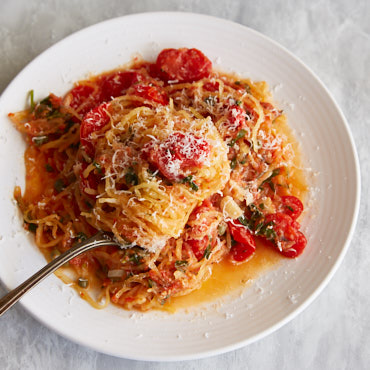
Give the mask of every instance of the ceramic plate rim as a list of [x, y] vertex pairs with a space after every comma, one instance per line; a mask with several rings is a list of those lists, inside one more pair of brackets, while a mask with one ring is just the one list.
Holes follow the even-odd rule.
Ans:
[[[94, 28], [112, 24], [112, 22], [125, 22], [127, 19], [158, 16], [163, 17], [193, 17], [197, 19], [232, 27], [238, 27], [244, 30], [245, 34], [250, 33], [273, 44], [283, 53], [287, 55], [303, 68], [307, 74], [319, 84], [324, 94], [328, 96], [334, 108], [340, 116], [345, 130], [351, 146], [356, 175], [355, 184], [356, 198], [352, 213], [352, 222], [348, 230], [347, 237], [336, 260], [328, 271], [326, 276], [312, 293], [289, 314], [279, 321], [257, 334], [244, 340], [238, 341], [227, 346], [222, 346], [184, 355], [169, 354], [165, 355], [135, 356], [131, 357], [128, 353], [120, 354], [115, 351], [109, 351], [109, 348], [100, 348], [98, 344], [94, 345], [78, 338], [71, 337], [68, 332], [64, 332], [58, 329], [47, 320], [28, 308], [26, 304], [21, 301], [22, 306], [34, 317], [43, 324], [59, 334], [75, 342], [89, 347], [101, 352], [116, 356], [139, 360], [153, 361], [165, 361], [186, 360], [206, 357], [230, 351], [244, 346], [264, 337], [273, 332], [291, 320], [302, 311], [319, 295], [335, 273], [343, 259], [347, 251], [355, 229], [359, 210], [360, 198], [360, 169], [354, 141], [347, 121], [341, 110], [328, 90], [312, 70], [284, 47], [262, 34], [245, 26], [223, 19], [211, 16], [192, 13], [170, 12], [149, 12], [145, 13], [138, 13], [111, 19], [101, 22], [78, 31], [68, 36], [50, 47], [25, 66], [22, 70], [13, 80], [3, 92], [0, 98], [0, 107], [2, 104], [3, 97], [12, 89], [12, 85], [26, 74], [30, 68], [36, 64], [45, 57], [59, 48], [63, 47], [63, 43], [69, 42], [83, 33], [87, 33]], [[5, 284], [0, 276], [1, 281]]]

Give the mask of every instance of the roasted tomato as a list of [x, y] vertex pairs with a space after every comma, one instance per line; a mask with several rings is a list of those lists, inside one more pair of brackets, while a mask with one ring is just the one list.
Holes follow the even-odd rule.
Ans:
[[299, 231], [300, 225], [292, 218], [288, 215], [283, 213], [277, 213], [273, 214], [268, 214], [265, 218], [265, 223], [271, 225], [271, 229], [275, 232], [268, 238], [278, 249], [281, 254], [285, 256], [290, 258], [294, 258], [300, 255], [303, 251], [307, 243], [306, 239], [302, 232]]
[[133, 85], [138, 83], [145, 78], [138, 72], [134, 71], [118, 71], [120, 72], [115, 72], [109, 75], [102, 77], [100, 84], [101, 84], [101, 94], [103, 101], [108, 101], [119, 96], [123, 95], [126, 90]]
[[102, 129], [106, 125], [109, 123], [110, 119], [107, 113], [107, 109], [109, 108], [109, 103], [103, 103], [86, 114], [81, 124], [80, 133], [80, 141], [82, 145], [85, 149], [86, 154], [93, 158], [94, 153], [94, 149], [93, 140], [91, 134]]
[[238, 221], [234, 220], [233, 222], [229, 222], [228, 225], [231, 235], [234, 241], [235, 241], [230, 250], [230, 257], [232, 261], [237, 262], [243, 262], [253, 255], [256, 249], [254, 237], [252, 233], [244, 226]]
[[157, 73], [162, 80], [166, 82], [174, 81], [179, 82], [193, 82], [209, 76], [212, 68], [212, 63], [201, 51], [194, 49], [180, 48], [182, 49], [164, 49], [158, 56], [156, 62]]
[[302, 203], [297, 197], [293, 196], [283, 196], [281, 199], [282, 204], [281, 209], [282, 212], [288, 215], [294, 220], [295, 220], [300, 216], [303, 211], [304, 207]]
[[78, 85], [71, 90], [67, 95], [65, 101], [69, 101], [69, 105], [82, 117], [88, 112], [99, 105], [101, 101], [100, 91], [98, 86], [89, 85], [81, 84], [83, 85]]

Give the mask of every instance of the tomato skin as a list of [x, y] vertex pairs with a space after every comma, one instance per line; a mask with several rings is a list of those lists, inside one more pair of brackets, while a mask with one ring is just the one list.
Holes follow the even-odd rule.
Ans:
[[71, 90], [66, 97], [70, 96], [71, 98], [69, 105], [75, 110], [83, 117], [86, 113], [100, 104], [100, 97], [98, 92], [96, 88], [91, 85], [78, 85]]
[[101, 86], [101, 96], [103, 101], [109, 101], [117, 97], [122, 95], [128, 88], [137, 83], [143, 80], [145, 78], [139, 72], [133, 71], [120, 71], [111, 74], [107, 76], [104, 76], [100, 82]]
[[202, 52], [196, 49], [179, 48], [181, 49], [164, 49], [158, 56], [156, 62], [156, 67], [158, 75], [163, 81], [168, 82], [172, 80], [180, 82], [193, 82], [209, 76], [212, 68], [212, 63]]
[[149, 102], [153, 102], [162, 105], [168, 105], [169, 101], [167, 94], [163, 89], [158, 86], [146, 84], [138, 84], [133, 86], [133, 90], [134, 94], [143, 98], [149, 101]]
[[104, 103], [99, 106], [93, 109], [87, 113], [81, 123], [80, 132], [80, 143], [84, 146], [86, 154], [93, 158], [94, 152], [94, 146], [92, 142], [91, 135], [92, 133], [100, 130], [109, 123], [110, 119], [106, 111], [107, 111], [109, 107], [109, 103]]
[[272, 214], [268, 214], [265, 219], [266, 224], [271, 222], [273, 225], [272, 227], [276, 234], [276, 238], [270, 241], [276, 246], [279, 246], [279, 252], [283, 255], [289, 258], [294, 258], [300, 255], [303, 251], [307, 243], [306, 239], [302, 232], [299, 231], [300, 225], [292, 218], [288, 215], [284, 213], [276, 213]]
[[256, 245], [255, 242], [254, 237], [250, 230], [241, 224], [237, 219], [232, 222], [228, 222], [228, 226], [232, 237], [236, 243], [231, 247], [230, 252], [230, 257], [232, 261], [239, 262], [243, 262], [253, 255], [256, 249]]
[[237, 262], [238, 263], [247, 261], [254, 253], [256, 248], [255, 249], [255, 245], [251, 244], [247, 244], [236, 242], [231, 248], [229, 254], [230, 257], [233, 262]]
[[198, 261], [200, 261], [203, 257], [206, 249], [211, 243], [210, 239], [208, 235], [207, 235], [200, 239], [190, 239], [185, 242], [191, 247], [191, 248]]
[[297, 230], [297, 234], [295, 240], [295, 244], [291, 247], [287, 249], [283, 249], [281, 252], [282, 255], [289, 258], [295, 258], [299, 256], [303, 251], [306, 246], [307, 242], [307, 240], [303, 233]]
[[300, 216], [303, 211], [304, 207], [302, 203], [297, 197], [293, 196], [284, 196], [281, 198], [282, 206], [282, 212], [288, 215], [294, 220], [295, 220]]

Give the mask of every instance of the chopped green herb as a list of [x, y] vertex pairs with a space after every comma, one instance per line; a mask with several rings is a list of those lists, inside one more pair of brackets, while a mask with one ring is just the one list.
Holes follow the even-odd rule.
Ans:
[[192, 181], [193, 177], [194, 176], [190, 175], [186, 177], [181, 180], [182, 183], [188, 183], [191, 189], [195, 191], [198, 191], [199, 189], [198, 185]]
[[26, 222], [26, 223], [28, 226], [28, 230], [33, 233], [35, 233], [37, 229], [38, 225], [37, 227], [37, 224], [33, 223], [30, 223]]
[[236, 167], [237, 163], [237, 161], [235, 157], [230, 161], [230, 168], [233, 169]]
[[76, 236], [77, 239], [81, 242], [87, 239], [87, 235], [84, 233], [83, 232], [79, 232]]
[[45, 166], [46, 171], [49, 172], [54, 172], [54, 170], [52, 166], [48, 163], [46, 163]]
[[89, 201], [85, 200], [84, 201], [84, 202], [86, 206], [88, 209], [92, 209], [93, 207], [93, 206]]
[[30, 90], [29, 93], [30, 101], [30, 105], [31, 111], [33, 111], [36, 105], [34, 101], [34, 90]]
[[239, 106], [242, 104], [242, 101], [238, 100], [236, 100], [235, 103], [238, 107]]
[[99, 174], [102, 174], [102, 168], [100, 164], [98, 162], [94, 161], [93, 160], [93, 164], [97, 170]]
[[81, 278], [81, 276], [78, 280], [78, 285], [82, 288], [87, 288], [89, 284], [89, 280], [85, 278]]
[[209, 243], [209, 244], [206, 248], [203, 255], [203, 258], [209, 259], [211, 252], [211, 243]]
[[148, 284], [149, 288], [151, 288], [157, 284], [152, 280], [153, 279], [148, 278]]
[[127, 185], [135, 186], [138, 185], [139, 181], [138, 177], [134, 171], [135, 170], [131, 167], [130, 167], [125, 175], [125, 180]]
[[237, 135], [237, 136], [228, 143], [229, 146], [232, 147], [235, 145], [236, 141], [237, 141], [245, 136], [246, 132], [244, 129], [240, 129]]
[[130, 255], [129, 260], [135, 264], [136, 265], [140, 265], [142, 262], [143, 257], [136, 253], [134, 253]]
[[184, 271], [188, 265], [188, 262], [185, 260], [177, 260], [175, 263], [175, 268], [180, 271]]
[[32, 138], [33, 143], [37, 146], [40, 146], [48, 142], [49, 141], [49, 137], [45, 135], [41, 136], [37, 136]]
[[291, 206], [287, 205], [285, 205], [286, 208], [292, 212], [294, 212], [294, 210]]
[[262, 211], [265, 207], [264, 203], [260, 203], [259, 206], [259, 207]]
[[60, 193], [65, 187], [64, 181], [61, 179], [57, 179], [54, 184], [54, 189], [58, 192], [56, 193]]
[[241, 85], [241, 83], [242, 82], [238, 81], [233, 82], [237, 85]]

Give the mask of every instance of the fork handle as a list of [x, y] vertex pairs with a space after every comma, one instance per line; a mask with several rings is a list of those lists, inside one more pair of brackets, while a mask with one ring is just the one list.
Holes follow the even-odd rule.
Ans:
[[91, 249], [102, 246], [115, 245], [119, 245], [113, 241], [108, 235], [100, 231], [90, 238], [77, 244], [54, 259], [40, 270], [33, 275], [24, 282], [0, 299], [0, 316], [3, 314], [17, 302], [21, 297], [45, 278], [71, 259]]

